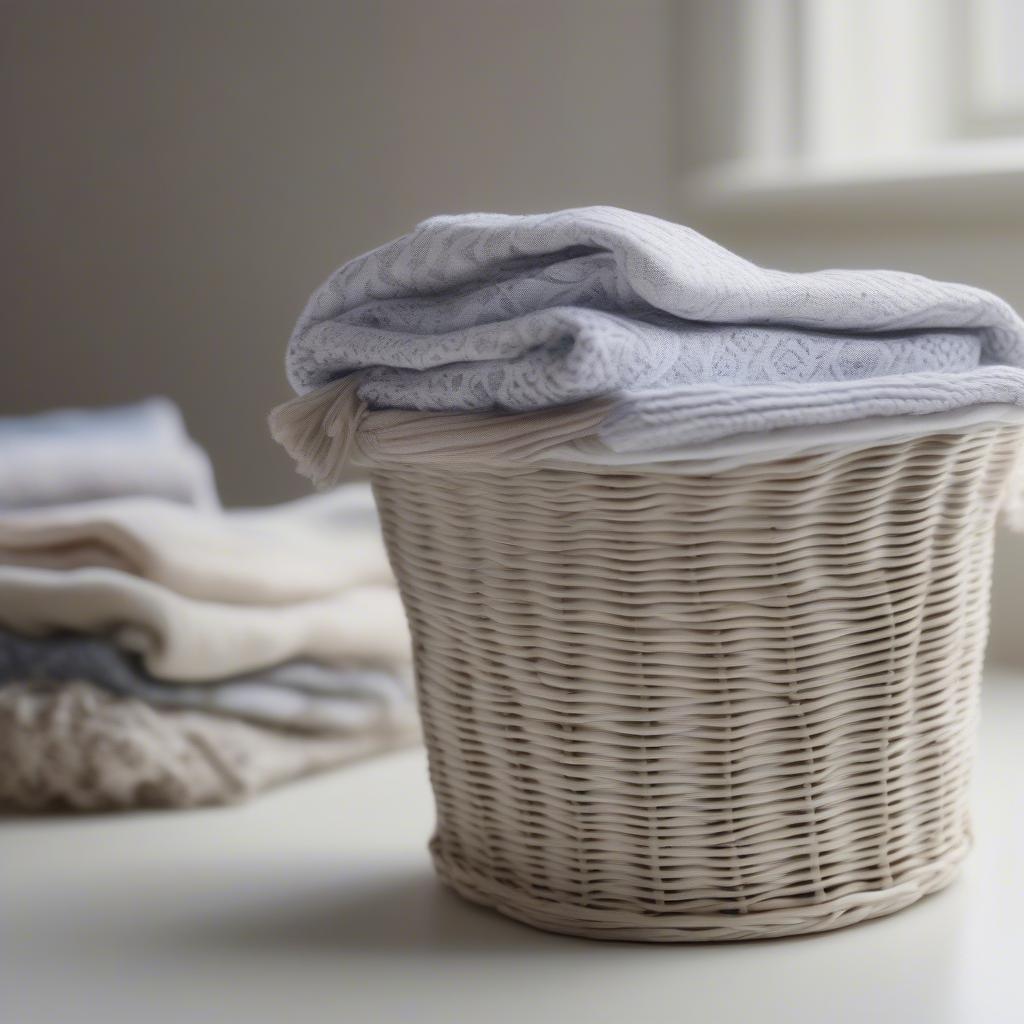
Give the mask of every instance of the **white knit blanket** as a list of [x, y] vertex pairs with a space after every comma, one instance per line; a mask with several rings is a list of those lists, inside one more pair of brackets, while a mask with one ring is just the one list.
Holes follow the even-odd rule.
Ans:
[[541, 409], [600, 395], [616, 398], [599, 436], [615, 452], [699, 443], [748, 432], [883, 416], [922, 415], [992, 403], [1024, 405], [1024, 322], [1000, 299], [979, 289], [892, 271], [830, 270], [801, 274], [761, 269], [687, 228], [626, 210], [594, 207], [536, 216], [477, 214], [431, 218], [408, 235], [342, 266], [313, 294], [296, 327], [287, 352], [288, 379], [300, 394], [360, 370], [359, 396], [373, 408], [463, 411]]
[[381, 718], [371, 727], [349, 733], [319, 734], [278, 729], [202, 711], [157, 709], [140, 700], [115, 696], [84, 681], [58, 686], [21, 682], [0, 687], [0, 807], [36, 811], [58, 808], [91, 811], [108, 811], [143, 807], [178, 808], [235, 802], [292, 779], [415, 743], [419, 734], [411, 703], [404, 712]]

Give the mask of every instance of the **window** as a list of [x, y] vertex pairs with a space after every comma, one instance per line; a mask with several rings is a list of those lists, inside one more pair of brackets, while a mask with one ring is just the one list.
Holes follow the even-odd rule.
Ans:
[[995, 134], [1024, 135], [1024, 2], [1020, 0], [974, 0], [959, 5], [961, 17], [966, 13], [968, 17], [964, 28], [970, 42], [967, 53], [967, 81], [962, 112], [962, 128], [966, 134]]
[[745, 78], [740, 99], [741, 130], [735, 171], [748, 180], [811, 181], [960, 174], [1011, 166], [1024, 172], [1024, 0], [742, 0], [739, 26]]

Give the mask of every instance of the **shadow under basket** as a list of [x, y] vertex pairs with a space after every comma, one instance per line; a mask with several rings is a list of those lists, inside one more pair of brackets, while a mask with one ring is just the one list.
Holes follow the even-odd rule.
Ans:
[[737, 940], [822, 931], [893, 912], [948, 884], [970, 845], [967, 793], [987, 617], [994, 516], [1020, 444], [1019, 426], [986, 426], [700, 474], [691, 467], [376, 466], [373, 483], [414, 638], [419, 698], [438, 814], [431, 850], [439, 873], [459, 894], [542, 929], [594, 938], [651, 941]]

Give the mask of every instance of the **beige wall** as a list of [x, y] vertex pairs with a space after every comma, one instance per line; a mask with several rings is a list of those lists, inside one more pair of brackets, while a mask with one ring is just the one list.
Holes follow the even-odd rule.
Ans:
[[0, 329], [7, 353], [0, 383], [0, 413], [19, 413], [53, 405], [113, 402], [162, 391], [181, 403], [193, 433], [212, 452], [224, 496], [230, 503], [274, 500], [306, 489], [265, 431], [265, 412], [287, 394], [282, 367], [284, 342], [307, 295], [339, 262], [397, 235], [431, 213], [486, 209], [520, 212], [604, 201], [664, 214], [671, 213], [667, 10], [664, 0], [277, 0], [27, 0], [0, 4], [0, 121], [3, 125]]

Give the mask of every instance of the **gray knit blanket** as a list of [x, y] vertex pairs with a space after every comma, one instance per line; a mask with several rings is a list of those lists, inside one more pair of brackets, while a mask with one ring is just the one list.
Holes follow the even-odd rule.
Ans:
[[594, 207], [533, 216], [474, 214], [431, 218], [407, 235], [342, 266], [313, 294], [292, 335], [287, 354], [288, 379], [300, 394], [359, 371], [359, 397], [372, 407], [441, 411], [536, 410], [602, 395], [616, 399], [599, 435], [612, 450], [631, 451], [704, 442], [747, 432], [896, 415], [918, 415], [993, 403], [1024, 405], [1024, 323], [1004, 301], [980, 289], [893, 271], [826, 270], [814, 273], [790, 273], [758, 267], [683, 226], [616, 208]]

